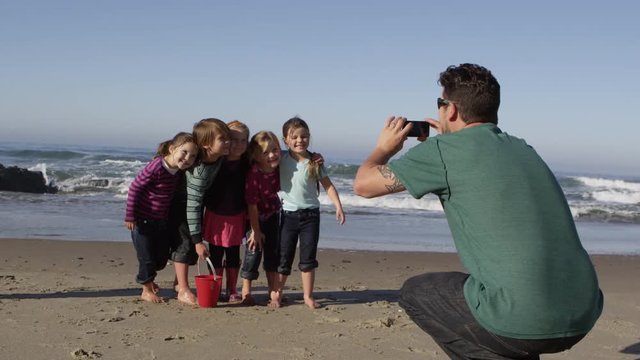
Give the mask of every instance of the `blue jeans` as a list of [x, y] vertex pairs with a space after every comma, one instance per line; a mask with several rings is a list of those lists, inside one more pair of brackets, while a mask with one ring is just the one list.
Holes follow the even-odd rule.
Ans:
[[251, 251], [246, 244], [244, 261], [242, 265], [240, 276], [244, 279], [251, 280], [256, 280], [259, 275], [259, 269], [261, 260], [264, 254], [264, 262], [263, 267], [266, 272], [276, 272], [278, 267], [279, 255], [279, 214], [275, 213], [267, 219], [260, 222], [260, 228], [265, 237], [263, 243], [262, 249], [258, 249]]
[[499, 336], [488, 331], [477, 322], [470, 311], [463, 294], [463, 286], [469, 275], [458, 272], [446, 272], [444, 273], [427, 273], [410, 278], [404, 284], [401, 291], [399, 304], [419, 327], [430, 335], [434, 340], [447, 354], [452, 359], [539, 359], [539, 354], [560, 352], [569, 349], [587, 334], [564, 338], [533, 340], [516, 339]]
[[280, 263], [278, 268], [278, 272], [284, 275], [290, 276], [298, 242], [300, 240], [300, 250], [298, 267], [301, 272], [308, 272], [318, 267], [317, 254], [320, 226], [320, 213], [318, 208], [311, 209], [302, 209], [295, 211], [282, 211], [281, 222], [280, 251]]
[[136, 252], [139, 265], [139, 269], [136, 278], [136, 282], [140, 284], [145, 284], [154, 280], [158, 271], [165, 267], [169, 258], [171, 237], [167, 227], [166, 221], [160, 220], [136, 220], [136, 225], [134, 229], [131, 233], [132, 239]]

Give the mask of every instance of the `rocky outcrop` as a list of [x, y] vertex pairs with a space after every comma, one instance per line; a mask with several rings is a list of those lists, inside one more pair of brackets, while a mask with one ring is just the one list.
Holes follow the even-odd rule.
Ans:
[[0, 163], [0, 191], [8, 191], [34, 193], [55, 193], [58, 191], [57, 187], [48, 185], [47, 184], [42, 172], [32, 171], [14, 166], [10, 167], [5, 167]]

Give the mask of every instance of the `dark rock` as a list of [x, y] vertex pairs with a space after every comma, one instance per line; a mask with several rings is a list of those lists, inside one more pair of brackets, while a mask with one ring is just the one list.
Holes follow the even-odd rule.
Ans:
[[6, 168], [0, 163], [0, 191], [8, 191], [34, 193], [55, 193], [59, 190], [54, 186], [47, 185], [44, 176], [41, 172], [32, 171], [14, 166]]
[[97, 187], [108, 187], [109, 185], [109, 180], [107, 179], [90, 179], [92, 180], [88, 180], [87, 184], [90, 186]]

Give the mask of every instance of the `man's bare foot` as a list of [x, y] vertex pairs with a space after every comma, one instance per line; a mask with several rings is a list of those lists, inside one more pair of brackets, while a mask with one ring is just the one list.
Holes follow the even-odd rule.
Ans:
[[190, 289], [180, 289], [178, 292], [177, 296], [177, 300], [185, 304], [193, 306], [197, 305], [197, 300], [196, 296], [192, 293]]
[[149, 291], [143, 291], [140, 297], [140, 299], [148, 302], [156, 303], [160, 303], [164, 302], [164, 299], [160, 297], [153, 292]]
[[317, 309], [321, 307], [321, 305], [312, 298], [305, 298], [304, 301], [307, 306], [308, 307], [313, 310]]

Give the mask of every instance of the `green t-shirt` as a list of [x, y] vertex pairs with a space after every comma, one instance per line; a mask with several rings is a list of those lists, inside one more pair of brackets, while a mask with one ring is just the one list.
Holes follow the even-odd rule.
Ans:
[[419, 198], [428, 193], [436, 193], [442, 204], [462, 263], [470, 275], [464, 286], [464, 294], [471, 311], [480, 324], [493, 333], [503, 336], [524, 339], [541, 339], [573, 336], [587, 333], [594, 325], [602, 310], [603, 302], [595, 271], [588, 255], [581, 244], [565, 197], [553, 174], [541, 158], [524, 140], [508, 135], [492, 124], [483, 124], [456, 132], [436, 136], [414, 147], [398, 159], [389, 163], [390, 168], [412, 196]]

